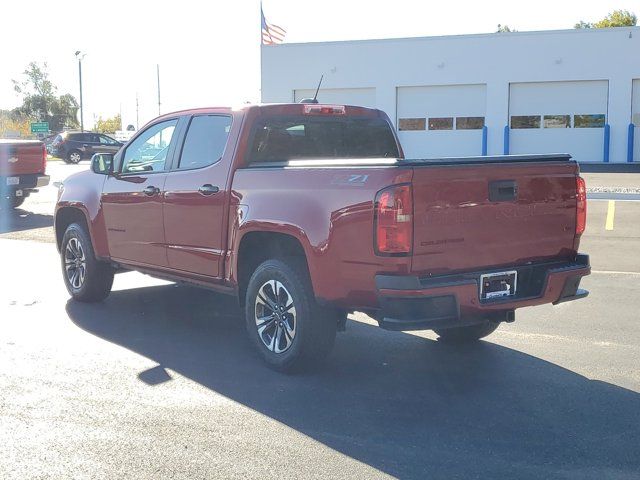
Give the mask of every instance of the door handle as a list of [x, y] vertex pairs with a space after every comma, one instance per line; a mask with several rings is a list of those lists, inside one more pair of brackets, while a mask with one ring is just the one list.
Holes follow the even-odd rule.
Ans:
[[205, 184], [200, 187], [199, 187], [198, 191], [203, 195], [212, 195], [219, 192], [219, 188], [218, 186], [214, 186], [210, 184]]
[[160, 191], [160, 189], [154, 186], [147, 186], [143, 191], [144, 194], [148, 196], [152, 196], [158, 194]]

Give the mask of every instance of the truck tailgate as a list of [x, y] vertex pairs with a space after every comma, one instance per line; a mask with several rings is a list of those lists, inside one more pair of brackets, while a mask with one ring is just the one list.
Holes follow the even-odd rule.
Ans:
[[8, 176], [28, 174], [44, 173], [45, 167], [45, 161], [43, 151], [44, 147], [42, 142], [38, 141], [10, 141], [4, 140], [0, 142], [0, 175], [4, 176]]
[[577, 164], [566, 160], [533, 162], [500, 162], [480, 164], [415, 165], [413, 177], [414, 233], [412, 271], [423, 274], [437, 274], [496, 268], [503, 266], [520, 265], [530, 262], [572, 259], [575, 255], [574, 245], [576, 214], [576, 186]]

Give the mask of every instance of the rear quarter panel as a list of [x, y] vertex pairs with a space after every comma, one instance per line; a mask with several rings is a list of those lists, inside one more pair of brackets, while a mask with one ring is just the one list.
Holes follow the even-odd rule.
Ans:
[[[243, 235], [253, 231], [269, 231], [290, 234], [300, 241], [305, 251], [315, 294], [319, 299], [350, 307], [371, 307], [377, 304], [374, 278], [376, 273], [405, 274], [410, 271], [410, 257], [381, 257], [375, 255], [373, 244], [374, 195], [381, 189], [396, 183], [411, 182], [412, 168], [382, 167], [329, 168], [325, 167], [283, 168], [254, 168], [238, 169], [234, 174], [231, 212], [236, 218], [230, 229], [229, 243], [231, 255], [237, 252]], [[233, 257], [230, 262], [230, 281], [235, 282], [237, 259]], [[237, 209], [242, 206], [247, 212], [240, 223], [237, 218]]]

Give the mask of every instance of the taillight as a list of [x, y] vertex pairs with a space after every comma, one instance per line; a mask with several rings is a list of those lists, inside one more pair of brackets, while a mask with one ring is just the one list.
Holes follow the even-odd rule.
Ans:
[[412, 190], [410, 185], [395, 185], [382, 190], [377, 193], [375, 200], [375, 209], [374, 230], [375, 236], [374, 243], [377, 254], [388, 254], [405, 255], [411, 253], [412, 249], [413, 225], [413, 213]]
[[46, 169], [47, 155], [47, 151], [46, 146], [44, 143], [42, 146], [42, 173], [45, 173]]
[[305, 104], [304, 107], [304, 114], [309, 115], [345, 115], [346, 111], [345, 106], [333, 105], [306, 104]]
[[576, 193], [577, 191], [576, 200], [576, 235], [581, 235], [585, 231], [586, 225], [587, 204], [586, 191], [586, 186], [585, 181], [582, 177], [578, 176], [576, 178]]

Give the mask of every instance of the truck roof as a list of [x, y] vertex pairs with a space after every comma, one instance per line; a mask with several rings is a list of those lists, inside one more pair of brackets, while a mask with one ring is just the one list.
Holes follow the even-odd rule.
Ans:
[[253, 110], [258, 110], [262, 113], [276, 115], [300, 115], [305, 114], [305, 108], [326, 106], [331, 107], [344, 108], [344, 112], [339, 115], [379, 117], [383, 113], [379, 110], [360, 106], [328, 104], [321, 103], [317, 104], [285, 103], [272, 103], [268, 104], [244, 104], [236, 107], [222, 106], [217, 106], [186, 109], [172, 112], [164, 114], [154, 120], [173, 117], [177, 115], [210, 114], [231, 113], [235, 111], [242, 111], [247, 112]]

